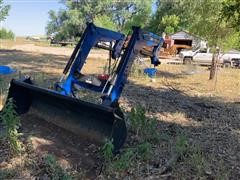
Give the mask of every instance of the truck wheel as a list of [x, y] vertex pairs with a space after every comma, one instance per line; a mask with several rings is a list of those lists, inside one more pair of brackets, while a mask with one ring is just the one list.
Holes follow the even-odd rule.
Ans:
[[227, 62], [223, 64], [223, 67], [226, 68], [230, 68], [231, 67], [231, 63]]
[[191, 58], [184, 58], [183, 60], [183, 64], [192, 64], [192, 62]]

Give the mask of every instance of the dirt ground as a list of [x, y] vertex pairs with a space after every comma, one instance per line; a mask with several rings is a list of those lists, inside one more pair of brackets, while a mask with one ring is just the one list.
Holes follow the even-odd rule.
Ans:
[[[240, 179], [240, 69], [219, 69], [217, 73], [217, 79], [213, 81], [208, 80], [209, 72], [206, 67], [175, 65], [164, 65], [158, 67], [158, 73], [154, 80], [151, 79], [138, 72], [132, 74], [123, 92], [120, 102], [121, 106], [126, 112], [137, 105], [145, 107], [149, 116], [156, 117], [158, 121], [158, 130], [168, 140], [164, 139], [155, 147], [154, 160], [156, 161], [148, 163], [148, 173], [140, 173], [136, 174], [127, 172], [124, 178], [134, 179]], [[26, 148], [29, 156], [27, 159], [37, 159], [37, 161], [47, 154], [53, 154], [64, 170], [73, 172], [75, 179], [93, 179], [97, 178], [101, 171], [102, 161], [98, 147], [81, 141], [78, 137], [62, 129], [49, 124], [40, 119], [30, 116], [23, 116], [21, 130], [23, 134], [21, 138], [27, 148], [30, 143], [32, 150]], [[47, 86], [59, 78], [66, 63], [73, 49], [69, 48], [49, 47], [37, 46], [26, 43], [0, 49], [0, 61], [1, 65], [9, 65], [21, 72], [12, 76], [17, 77], [27, 74], [33, 76], [40, 85]], [[0, 148], [0, 169], [10, 172], [9, 177], [19, 177], [23, 179], [38, 177], [44, 178], [48, 172], [41, 171], [42, 168], [36, 165], [27, 166], [23, 158], [18, 159], [24, 168], [19, 165], [15, 159], [8, 156], [4, 148]], [[171, 151], [176, 145], [176, 140], [181, 133], [187, 140], [189, 149], [196, 148], [200, 151], [200, 158], [186, 157], [186, 160], [178, 160], [170, 172], [164, 174], [157, 174], [159, 168], [170, 159], [172, 155]], [[104, 64], [98, 61], [108, 54], [101, 51], [93, 50], [87, 71], [93, 70], [99, 73], [103, 72]], [[200, 161], [204, 161], [201, 166], [204, 166], [204, 174], [198, 174], [193, 167]], [[2, 97], [7, 89], [7, 84], [11, 77], [4, 77], [6, 83], [1, 84]], [[21, 171], [16, 172], [16, 169]]]

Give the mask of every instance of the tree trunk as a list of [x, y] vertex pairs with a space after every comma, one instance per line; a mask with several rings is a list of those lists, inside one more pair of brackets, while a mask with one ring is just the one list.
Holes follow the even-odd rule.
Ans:
[[219, 50], [215, 51], [214, 52], [212, 58], [212, 62], [210, 72], [209, 80], [213, 80], [215, 76], [217, 67], [217, 63], [218, 59], [219, 55], [218, 57], [219, 53]]

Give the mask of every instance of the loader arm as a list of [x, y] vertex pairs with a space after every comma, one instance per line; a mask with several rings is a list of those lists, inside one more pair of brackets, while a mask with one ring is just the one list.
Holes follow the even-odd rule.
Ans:
[[[111, 42], [115, 41], [115, 44], [114, 49], [110, 49], [114, 52], [112, 52], [112, 57], [115, 59], [119, 57], [121, 53], [121, 51], [125, 38], [124, 34], [123, 34], [109, 30], [103, 28], [97, 27], [92, 23], [88, 23], [86, 28], [80, 41], [76, 47], [73, 52], [73, 54], [67, 64], [63, 72], [63, 76], [61, 77], [60, 82], [56, 84], [57, 88], [60, 88], [62, 94], [67, 95], [72, 95], [73, 92], [72, 87], [73, 89], [73, 84], [76, 84], [84, 88], [87, 88], [86, 83], [80, 82], [77, 79], [75, 75], [81, 73], [81, 70], [83, 66], [86, 61], [91, 49], [96, 46], [98, 42], [103, 41], [107, 42]], [[91, 87], [90, 90], [96, 91], [100, 91], [101, 89], [102, 88]], [[65, 80], [63, 79], [68, 72], [67, 78]], [[65, 81], [61, 84], [62, 80]]]
[[[149, 56], [151, 59], [151, 63], [155, 66], [159, 66], [160, 62], [158, 58], [158, 52], [160, 49], [164, 40], [160, 37], [150, 32], [143, 31], [143, 30], [138, 27], [133, 27], [133, 33], [131, 37], [125, 50], [115, 74], [113, 78], [113, 80], [108, 92], [107, 96], [103, 101], [103, 105], [113, 106], [116, 104], [118, 104], [118, 100], [120, 97], [125, 84], [126, 84], [131, 68], [135, 59], [138, 54], [143, 54], [141, 55]], [[147, 47], [152, 48], [151, 52], [147, 54], [142, 51], [143, 47]]]
[[[86, 28], [81, 39], [74, 50], [65, 68], [59, 82], [55, 83], [55, 89], [49, 89], [40, 87], [34, 84], [30, 77], [23, 80], [11, 80], [7, 101], [12, 98], [15, 105], [15, 109], [18, 115], [27, 114], [31, 114], [72, 132], [81, 138], [98, 144], [102, 144], [111, 139], [114, 146], [114, 153], [118, 152], [123, 145], [127, 135], [127, 130], [124, 116], [118, 106], [118, 100], [126, 83], [130, 70], [135, 58], [139, 53], [150, 57], [152, 65], [156, 66], [160, 64], [157, 53], [163, 41], [161, 37], [142, 30], [138, 27], [133, 27], [133, 33], [126, 47], [124, 46], [125, 38], [123, 34], [95, 26], [94, 24], [89, 23]], [[90, 82], [88, 77], [82, 76], [81, 71], [86, 61], [91, 49], [95, 47], [102, 47], [97, 44], [102, 41], [107, 42], [111, 45], [102, 49], [109, 50], [109, 54], [116, 64], [107, 79], [101, 80], [96, 77]], [[78, 88], [97, 92], [102, 94], [100, 104], [85, 101], [80, 98], [76, 98], [74, 93]], [[150, 47], [151, 51], [147, 53], [143, 52], [143, 47]]]
[[[56, 84], [62, 90], [61, 93], [69, 96], [73, 95], [73, 85], [77, 85], [80, 87], [94, 91], [103, 93], [102, 100], [102, 105], [106, 106], [113, 107], [117, 104], [124, 86], [126, 82], [131, 68], [136, 56], [140, 54], [150, 57], [151, 62], [154, 66], [158, 66], [160, 62], [158, 58], [158, 52], [163, 42], [163, 38], [150, 32], [144, 31], [138, 27], [133, 27], [133, 32], [130, 39], [127, 43], [126, 47], [124, 47], [125, 36], [123, 34], [105, 29], [97, 27], [94, 24], [90, 23], [87, 26], [79, 43], [76, 47], [69, 61], [64, 70], [64, 75], [67, 74], [67, 70], [69, 70], [68, 76], [62, 84]], [[99, 41], [111, 42], [115, 41], [115, 45], [108, 50], [112, 52], [112, 58], [116, 61], [120, 61], [115, 72], [114, 72], [106, 83], [106, 84], [98, 87], [94, 86], [91, 86], [87, 83], [81, 82], [76, 78], [75, 74], [81, 74], [81, 70], [88, 57], [90, 50], [97, 45]], [[144, 48], [151, 49], [146, 52]]]

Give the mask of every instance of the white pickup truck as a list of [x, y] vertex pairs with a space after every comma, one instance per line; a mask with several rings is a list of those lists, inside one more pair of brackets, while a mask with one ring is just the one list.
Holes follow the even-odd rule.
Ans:
[[[207, 50], [203, 50], [199, 49], [195, 51], [189, 50], [184, 50], [179, 53], [179, 56], [180, 58], [183, 62], [183, 64], [194, 64], [207, 65], [211, 65], [212, 61], [212, 58], [213, 54], [211, 53], [209, 47]], [[222, 54], [224, 53], [220, 53], [219, 59], [218, 63], [225, 67], [236, 67], [240, 68], [240, 52], [238, 51], [233, 51], [235, 50]]]

